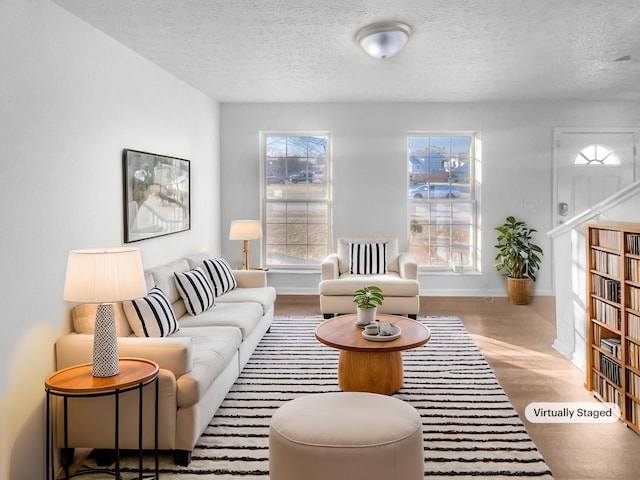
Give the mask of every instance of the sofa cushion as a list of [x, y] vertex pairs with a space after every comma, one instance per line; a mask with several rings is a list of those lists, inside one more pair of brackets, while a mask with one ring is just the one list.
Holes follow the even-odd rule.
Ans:
[[185, 258], [191, 268], [204, 267], [204, 261], [208, 259], [214, 258], [214, 255], [207, 252], [203, 252], [199, 253], [190, 255]]
[[212, 326], [231, 326], [240, 329], [243, 339], [247, 338], [255, 329], [262, 317], [263, 314], [261, 305], [255, 302], [231, 303], [220, 303], [218, 301], [214, 307], [196, 316], [185, 315], [179, 319], [179, 324], [181, 328]]
[[122, 305], [130, 325], [135, 335], [139, 337], [165, 337], [177, 331], [179, 327], [174, 312], [168, 299], [162, 290], [157, 287], [153, 287], [145, 297], [138, 299], [123, 302]]
[[[78, 304], [72, 308], [72, 319], [75, 333], [94, 335], [97, 304]], [[116, 333], [118, 337], [125, 337], [130, 336], [133, 332], [127, 319], [120, 302], [116, 302], [114, 306], [116, 329]]]
[[237, 284], [231, 268], [228, 262], [222, 257], [206, 259], [203, 263], [214, 289], [215, 296], [218, 297], [236, 288]]
[[151, 275], [153, 279], [154, 285], [158, 286], [166, 295], [171, 303], [178, 301], [182, 302], [181, 297], [176, 285], [174, 274], [176, 272], [183, 272], [188, 271], [191, 269], [185, 259], [181, 259], [164, 265], [147, 270]]
[[205, 327], [183, 328], [171, 337], [190, 337], [193, 344], [193, 365], [191, 371], [183, 375], [177, 379], [178, 390], [177, 401], [179, 407], [186, 407], [196, 404], [220, 374], [234, 358], [241, 343], [241, 333], [236, 327]]
[[355, 275], [346, 273], [341, 275], [338, 279], [325, 280], [320, 282], [319, 287], [319, 291], [321, 295], [345, 296], [356, 290], [371, 285], [379, 286], [382, 290], [385, 297], [392, 297], [415, 296], [419, 295], [420, 285], [417, 280], [405, 279], [401, 278], [398, 273], [390, 272], [384, 275]]
[[382, 243], [349, 243], [349, 273], [354, 274], [383, 274], [387, 273], [386, 259], [388, 242]]
[[227, 293], [216, 299], [217, 305], [228, 303], [249, 302], [256, 302], [260, 304], [262, 309], [262, 315], [272, 308], [276, 299], [276, 291], [274, 287], [267, 286], [269, 287], [256, 287], [238, 288]]
[[207, 275], [202, 268], [198, 267], [187, 272], [174, 272], [176, 285], [185, 305], [187, 312], [191, 315], [197, 315], [211, 308], [214, 304], [214, 294], [213, 289]]
[[174, 273], [187, 271], [191, 269], [188, 263], [184, 258], [164, 265], [146, 270], [146, 277], [150, 275], [152, 286], [157, 285], [168, 297], [172, 305], [176, 318], [182, 317], [186, 312], [186, 308], [178, 290], [175, 281]]

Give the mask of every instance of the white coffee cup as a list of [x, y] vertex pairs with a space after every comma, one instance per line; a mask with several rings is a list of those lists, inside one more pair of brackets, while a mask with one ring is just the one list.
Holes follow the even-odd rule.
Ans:
[[366, 326], [365, 326], [364, 330], [367, 335], [377, 335], [379, 332], [379, 328], [377, 324], [370, 324]]

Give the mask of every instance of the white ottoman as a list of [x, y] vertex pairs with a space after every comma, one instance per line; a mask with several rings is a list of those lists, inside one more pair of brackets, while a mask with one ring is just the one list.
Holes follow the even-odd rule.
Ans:
[[396, 398], [378, 394], [359, 392], [340, 392], [309, 395], [295, 399], [281, 406], [271, 418], [269, 441], [270, 480], [424, 480], [424, 459], [422, 425], [420, 417], [414, 407]]

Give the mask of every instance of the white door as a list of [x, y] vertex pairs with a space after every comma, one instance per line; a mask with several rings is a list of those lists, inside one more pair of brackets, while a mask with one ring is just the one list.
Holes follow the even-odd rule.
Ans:
[[622, 129], [604, 132], [600, 131], [577, 130], [573, 131], [559, 130], [555, 131], [556, 205], [554, 214], [555, 224], [559, 224], [586, 210], [635, 181], [635, 131]]

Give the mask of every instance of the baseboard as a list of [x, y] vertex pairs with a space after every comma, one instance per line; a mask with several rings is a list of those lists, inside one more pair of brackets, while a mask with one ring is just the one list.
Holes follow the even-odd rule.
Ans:
[[557, 338], [556, 338], [552, 344], [552, 348], [553, 348], [563, 356], [568, 359], [571, 360], [574, 352], [566, 345]]

